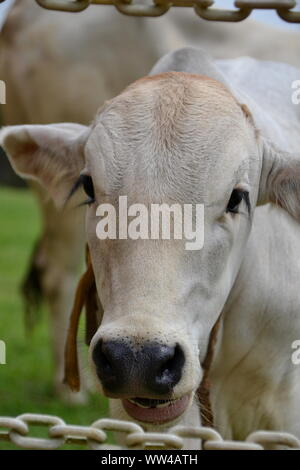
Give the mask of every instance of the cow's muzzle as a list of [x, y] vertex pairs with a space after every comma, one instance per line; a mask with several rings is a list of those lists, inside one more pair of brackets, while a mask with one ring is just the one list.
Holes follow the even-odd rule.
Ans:
[[104, 391], [107, 396], [117, 398], [129, 398], [136, 397], [150, 399], [171, 399], [174, 387], [181, 380], [185, 358], [183, 350], [179, 344], [172, 346], [167, 345], [156, 342], [147, 342], [139, 345], [133, 344], [124, 340], [106, 340], [100, 339], [95, 346], [92, 353], [92, 358], [96, 368], [97, 375], [101, 382]]

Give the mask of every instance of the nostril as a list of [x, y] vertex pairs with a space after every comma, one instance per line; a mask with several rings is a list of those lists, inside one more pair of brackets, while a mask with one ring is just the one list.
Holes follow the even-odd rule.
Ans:
[[94, 362], [96, 367], [97, 373], [101, 376], [105, 375], [106, 376], [112, 375], [113, 373], [113, 366], [108, 354], [105, 350], [105, 345], [104, 345], [102, 340], [100, 340], [96, 345], [93, 351], [92, 356]]
[[174, 351], [172, 356], [168, 359], [166, 361], [162, 366], [161, 369], [162, 374], [165, 373], [171, 373], [175, 370], [181, 368], [183, 364], [183, 353], [179, 345], [176, 345], [173, 351]]
[[97, 375], [105, 390], [114, 393], [121, 390], [122, 388], [128, 381], [129, 372], [133, 362], [131, 349], [125, 342], [112, 340], [108, 341], [101, 339], [95, 346], [92, 353], [92, 358], [96, 368]]
[[184, 352], [178, 343], [174, 348], [168, 348], [168, 354], [166, 354], [164, 362], [160, 364], [160, 366], [157, 371], [155, 379], [156, 385], [166, 388], [170, 390], [180, 381], [182, 374], [182, 369], [185, 362]]

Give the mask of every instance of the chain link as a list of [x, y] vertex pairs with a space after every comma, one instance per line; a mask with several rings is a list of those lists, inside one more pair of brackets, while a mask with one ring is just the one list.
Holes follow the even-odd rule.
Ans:
[[[184, 446], [184, 439], [199, 439], [199, 447], [205, 450], [260, 450], [282, 448], [300, 450], [300, 440], [293, 435], [285, 432], [257, 431], [252, 433], [243, 441], [236, 441], [224, 440], [216, 430], [207, 427], [181, 426], [172, 427], [168, 432], [145, 432], [142, 427], [132, 422], [109, 419], [99, 419], [90, 426], [67, 425], [62, 419], [56, 416], [26, 413], [15, 418], [9, 417], [0, 417], [0, 440], [8, 441], [23, 449], [44, 450], [55, 450], [67, 444], [83, 445], [88, 449], [97, 450], [160, 449], [158, 450], [173, 449], [181, 450]], [[125, 434], [126, 448], [109, 444], [107, 431], [112, 431]], [[48, 438], [35, 437], [30, 435], [29, 425], [48, 427]]]
[[43, 426], [49, 426], [50, 430], [52, 426], [59, 425], [65, 425], [63, 420], [55, 416], [45, 415], [23, 414], [15, 418], [22, 423], [27, 425], [26, 434], [20, 432], [16, 429], [11, 430], [9, 434], [10, 441], [19, 447], [27, 449], [42, 450], [44, 449], [49, 450], [55, 450], [62, 446], [65, 442], [64, 436], [60, 438], [54, 439], [44, 439], [28, 436], [29, 432], [28, 424], [33, 424]]
[[210, 21], [214, 21], [237, 22], [248, 18], [254, 9], [271, 9], [276, 11], [280, 18], [288, 22], [295, 23], [300, 23], [300, 11], [294, 11], [293, 9], [296, 5], [296, 0], [235, 0], [235, 9], [222, 9], [214, 6], [215, 0], [152, 0], [153, 4], [142, 1], [126, 0], [35, 0], [40, 6], [46, 9], [73, 12], [79, 12], [84, 10], [91, 5], [109, 5], [114, 6], [120, 12], [126, 15], [132, 16], [155, 17], [163, 15], [172, 7], [189, 7], [194, 9], [195, 13], [203, 19]]

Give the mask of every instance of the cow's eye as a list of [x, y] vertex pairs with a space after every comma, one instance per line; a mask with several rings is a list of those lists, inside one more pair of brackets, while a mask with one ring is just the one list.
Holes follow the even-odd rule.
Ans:
[[230, 212], [234, 214], [238, 213], [239, 206], [242, 201], [245, 197], [247, 195], [248, 197], [249, 193], [248, 192], [241, 189], [234, 189], [232, 192], [231, 196], [226, 209], [226, 212]]
[[89, 203], [93, 202], [95, 199], [94, 187], [93, 182], [91, 176], [87, 175], [81, 175], [81, 181], [85, 192], [89, 198]]

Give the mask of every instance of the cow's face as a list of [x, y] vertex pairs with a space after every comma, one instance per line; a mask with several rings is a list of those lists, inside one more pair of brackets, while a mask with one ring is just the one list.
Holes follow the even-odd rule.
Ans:
[[[206, 353], [209, 334], [223, 307], [238, 270], [251, 224], [252, 209], [256, 204], [259, 169], [257, 141], [254, 128], [242, 108], [221, 84], [211, 80], [179, 74], [168, 74], [137, 82], [105, 107], [98, 116], [85, 148], [86, 161], [83, 176], [88, 195], [93, 199], [87, 211], [87, 234], [96, 280], [104, 311], [102, 322], [91, 344], [92, 365], [105, 392], [111, 397], [121, 397], [129, 414], [142, 420], [156, 421], [174, 417], [183, 409], [199, 385], [202, 374], [201, 365]], [[186, 250], [186, 240], [154, 240], [110, 239], [99, 241], [96, 233], [99, 220], [96, 210], [99, 203], [111, 204], [115, 209], [118, 228], [120, 223], [121, 196], [127, 196], [127, 208], [135, 204], [144, 204], [148, 211], [151, 224], [151, 204], [179, 204], [183, 213], [186, 205], [204, 204], [204, 244], [202, 249]], [[149, 399], [157, 400], [178, 399], [178, 404], [154, 409], [141, 407], [152, 404]]]
[[[101, 390], [108, 396], [120, 399], [128, 416], [145, 423], [165, 424], [176, 420], [189, 406], [202, 378], [201, 363], [205, 357], [210, 333], [225, 304], [239, 269], [251, 227], [253, 211], [259, 197], [264, 202], [276, 199], [286, 207], [289, 171], [279, 163], [279, 155], [266, 150], [257, 134], [248, 111], [218, 82], [202, 77], [178, 73], [171, 73], [137, 81], [102, 109], [91, 128], [44, 126], [7, 128], [3, 138], [4, 146], [19, 172], [37, 177], [48, 187], [55, 199], [62, 199], [69, 192], [71, 180], [80, 179], [89, 198], [87, 212], [87, 234], [98, 293], [105, 311], [101, 323], [91, 342], [90, 357]], [[99, 218], [96, 211], [100, 204], [108, 204], [115, 209], [117, 228], [120, 224], [120, 196], [127, 196], [127, 209], [134, 204], [142, 204], [150, 210], [152, 204], [204, 205], [204, 246], [198, 250], [186, 250], [186, 239], [133, 239], [123, 234], [122, 238], [99, 240], [97, 233]], [[291, 195], [292, 187], [288, 197], [300, 198], [298, 193]]]

